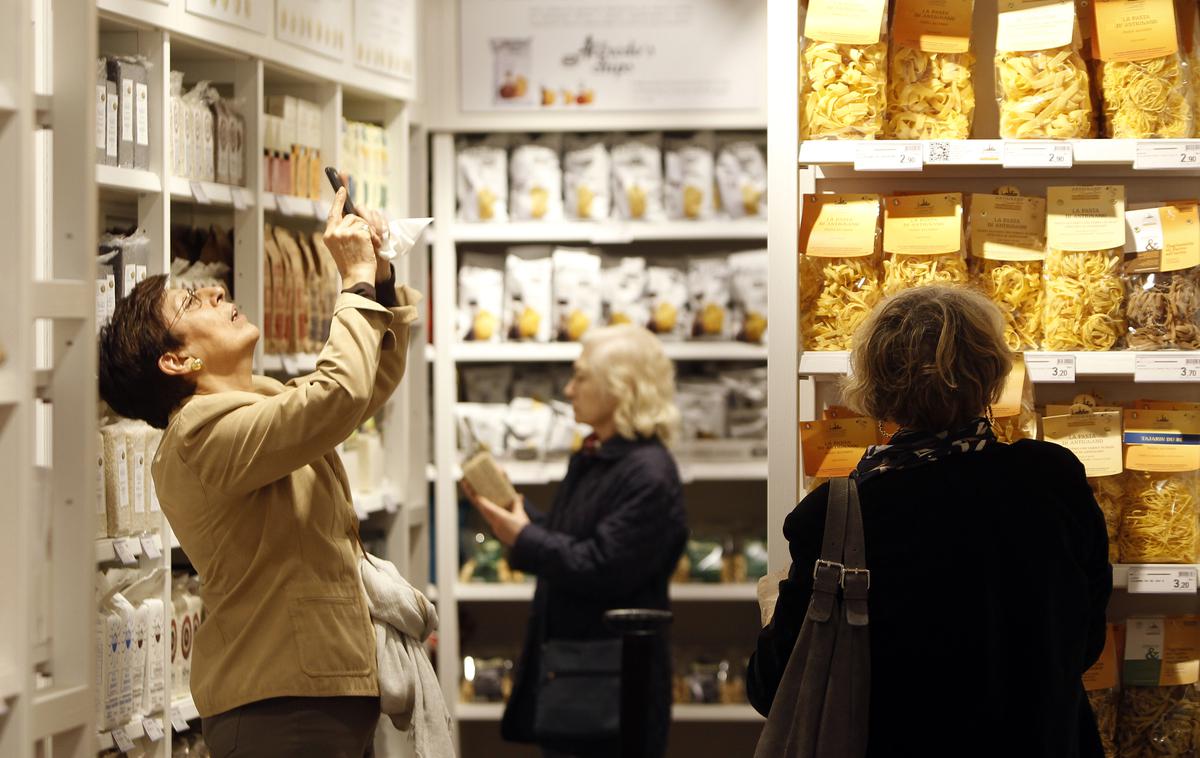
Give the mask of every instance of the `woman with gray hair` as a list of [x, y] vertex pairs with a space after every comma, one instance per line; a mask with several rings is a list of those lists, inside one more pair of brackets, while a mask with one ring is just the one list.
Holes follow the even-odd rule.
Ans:
[[[617, 326], [589, 332], [566, 392], [578, 420], [595, 431], [573, 457], [550, 510], [543, 515], [519, 497], [509, 511], [463, 487], [500, 542], [508, 546], [510, 566], [538, 577], [523, 653], [517, 667], [516, 682], [501, 725], [506, 740], [538, 743], [548, 755], [611, 756], [620, 752], [614, 734], [602, 724], [585, 724], [583, 730], [567, 728], [570, 713], [557, 724], [547, 723], [548, 701], [538, 705], [544, 682], [544, 657], [550, 643], [588, 642], [618, 638], [604, 623], [604, 612], [619, 608], [669, 609], [668, 584], [684, 548], [687, 530], [679, 472], [667, 447], [674, 438], [680, 415], [674, 405], [674, 369], [656, 337], [641, 327]], [[671, 689], [669, 645], [664, 636], [653, 656], [646, 756], [663, 754], [670, 721]], [[611, 711], [612, 702], [558, 703], [569, 711], [574, 705], [584, 720]]]
[[[882, 302], [857, 332], [851, 359], [853, 374], [844, 387], [845, 403], [864, 416], [896, 423], [901, 429], [885, 444], [869, 448], [852, 475], [858, 486], [869, 580], [870, 677], [866, 756], [1102, 758], [1104, 752], [1080, 677], [1099, 658], [1105, 643], [1105, 610], [1112, 586], [1105, 524], [1078, 460], [1067, 449], [1037, 440], [998, 443], [990, 422], [990, 405], [997, 399], [1012, 365], [999, 310], [985, 296], [964, 288], [918, 287]], [[830, 485], [813, 490], [784, 521], [792, 562], [768, 625], [762, 630], [746, 676], [750, 701], [764, 716], [770, 711], [813, 593], [815, 564], [821, 553]]]

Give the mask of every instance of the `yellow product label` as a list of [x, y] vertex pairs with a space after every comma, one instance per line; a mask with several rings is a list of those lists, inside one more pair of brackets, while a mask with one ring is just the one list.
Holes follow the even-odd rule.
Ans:
[[[836, 448], [855, 448], [860, 449], [854, 463], [861, 457], [862, 450], [876, 443], [877, 431], [875, 423], [870, 419], [863, 417], [800, 422], [800, 439], [804, 471], [806, 475], [815, 476], [821, 468], [822, 461]], [[850, 455], [846, 453], [838, 455]]]
[[1182, 270], [1200, 265], [1200, 207], [1194, 202], [1184, 201], [1133, 209], [1125, 212], [1126, 232], [1125, 252], [1126, 256], [1125, 273], [1141, 273]]
[[1107, 624], [1105, 645], [1100, 657], [1096, 662], [1083, 676], [1083, 683], [1087, 691], [1093, 691], [1111, 689], [1117, 686], [1119, 668], [1115, 628], [1114, 624]]
[[1194, 402], [1180, 402], [1149, 400], [1138, 400], [1134, 402], [1134, 409], [1139, 410], [1187, 411], [1200, 411], [1200, 403]]
[[1045, 198], [998, 195], [973, 194], [971, 198], [970, 214], [971, 254], [976, 257], [995, 260], [1023, 261], [1045, 259], [1046, 202]]
[[810, 0], [806, 16], [803, 35], [807, 39], [834, 43], [856, 45], [870, 45], [878, 43], [881, 37], [887, 0]]
[[1061, 186], [1048, 188], [1047, 209], [1047, 241], [1050, 248], [1067, 251], [1087, 251], [1123, 248], [1125, 241], [1125, 188], [1119, 185], [1098, 185], [1094, 186]]
[[1176, 472], [1184, 472], [1200, 470], [1200, 446], [1138, 445], [1131, 445], [1126, 448], [1125, 459], [1125, 467], [1132, 470], [1167, 473]]
[[1121, 413], [1117, 411], [1070, 415], [1046, 416], [1043, 420], [1043, 439], [1058, 444], [1072, 451], [1084, 466], [1088, 477], [1112, 476], [1123, 472], [1122, 460]]
[[1076, 28], [1076, 18], [1073, 0], [999, 0], [998, 9], [996, 49], [1002, 52], [1045, 50], [1067, 46], [1072, 43]]
[[820, 478], [833, 478], [849, 476], [856, 468], [867, 448], [863, 447], [836, 447], [829, 450], [822, 459], [814, 476]]
[[895, 196], [885, 198], [884, 231], [883, 247], [886, 252], [907, 255], [936, 255], [962, 251], [962, 196], [959, 192], [921, 195]]
[[810, 194], [804, 196], [800, 233], [800, 245], [802, 253], [815, 257], [867, 257], [875, 254], [879, 212], [879, 196], [870, 194], [848, 195], [820, 195]]
[[1023, 393], [1027, 379], [1027, 374], [1023, 354], [1018, 353], [1013, 356], [1012, 367], [1006, 379], [1005, 384], [998, 401], [991, 406], [992, 415], [997, 418], [1005, 418], [1020, 415]]
[[972, 21], [973, 0], [897, 0], [893, 12], [892, 35], [896, 42], [907, 47], [916, 47], [926, 52], [939, 53], [964, 53], [969, 50]]
[[1141, 61], [1175, 54], [1178, 50], [1178, 41], [1173, 0], [1095, 0], [1095, 20], [1096, 46], [1100, 59], [1108, 61]]
[[1200, 680], [1200, 621], [1194, 616], [1170, 618], [1165, 619], [1165, 639], [1160, 680], [1160, 686], [1172, 686], [1193, 684]]
[[1167, 205], [1160, 210], [1164, 240], [1162, 251], [1161, 271], [1170, 272], [1200, 266], [1200, 206], [1195, 203]]

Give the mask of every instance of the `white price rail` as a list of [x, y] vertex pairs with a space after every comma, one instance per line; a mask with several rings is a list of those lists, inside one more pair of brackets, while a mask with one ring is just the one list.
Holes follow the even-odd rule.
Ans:
[[1200, 170], [1200, 141], [1194, 140], [1137, 140], [1133, 165], [1134, 170]]
[[920, 141], [881, 141], [867, 140], [858, 143], [855, 150], [854, 167], [856, 171], [919, 171], [923, 170], [924, 150]]
[[926, 165], [1001, 165], [1003, 149], [1001, 140], [931, 140], [924, 143], [924, 161]]
[[1164, 353], [1145, 353], [1137, 355], [1134, 370], [1134, 382], [1162, 382], [1166, 383], [1193, 382], [1200, 382], [1200, 355], [1163, 352]]
[[1026, 369], [1031, 380], [1036, 383], [1073, 383], [1076, 379], [1076, 358], [1073, 354], [1059, 353], [1035, 353], [1031, 352], [1025, 354]]
[[1135, 565], [1128, 568], [1127, 591], [1131, 594], [1197, 594], [1197, 567], [1190, 565], [1182, 566], [1160, 565]]
[[1006, 140], [1003, 144], [1003, 154], [1002, 163], [1005, 168], [1016, 168], [1020, 169], [1039, 168], [1070, 169], [1073, 165], [1073, 150], [1071, 142], [1024, 140]]

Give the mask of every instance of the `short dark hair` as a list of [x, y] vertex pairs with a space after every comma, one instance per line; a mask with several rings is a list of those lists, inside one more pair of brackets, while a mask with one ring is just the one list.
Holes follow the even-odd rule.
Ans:
[[135, 286], [131, 293], [118, 302], [110, 322], [101, 329], [99, 337], [99, 386], [101, 397], [117, 413], [125, 417], [144, 421], [156, 428], [165, 429], [171, 413], [196, 390], [194, 383], [185, 377], [168, 375], [159, 368], [159, 359], [165, 353], [180, 348], [183, 343], [171, 334], [162, 312], [167, 280], [165, 275], [150, 276]]

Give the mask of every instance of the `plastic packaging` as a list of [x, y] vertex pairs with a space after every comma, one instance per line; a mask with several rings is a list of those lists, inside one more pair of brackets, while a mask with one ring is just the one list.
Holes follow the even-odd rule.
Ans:
[[714, 215], [717, 204], [714, 196], [715, 178], [714, 138], [712, 132], [700, 132], [687, 137], [667, 137], [664, 141], [665, 150], [664, 159], [664, 202], [668, 218], [674, 220], [710, 220]]
[[967, 283], [969, 278], [966, 261], [961, 253], [951, 253], [932, 255], [909, 255], [888, 253], [884, 259], [884, 272], [883, 295], [889, 296], [913, 287], [936, 284], [949, 285]]
[[512, 149], [509, 166], [511, 214], [514, 221], [559, 221], [563, 216], [562, 172], [559, 160], [562, 144], [561, 135], [549, 134], [517, 143]]
[[649, 133], [642, 135], [630, 135], [618, 137], [611, 151], [612, 189], [615, 216], [622, 219], [635, 220], [659, 221], [665, 218], [663, 201], [662, 135], [658, 133]]
[[1123, 505], [1126, 494], [1121, 477], [1117, 476], [1088, 478], [1094, 496], [1104, 516], [1108, 538], [1109, 552], [1109, 562], [1114, 563], [1119, 562], [1120, 554], [1120, 529], [1123, 518]]
[[1087, 695], [1089, 703], [1096, 718], [1105, 758], [1118, 758], [1116, 741], [1117, 737], [1118, 716], [1120, 697], [1120, 691], [1112, 688], [1103, 690], [1089, 691]]
[[881, 15], [878, 41], [864, 44], [850, 44], [816, 39], [811, 30], [812, 11], [806, 19], [805, 38], [801, 40], [800, 90], [800, 140], [836, 139], [875, 139], [883, 137], [887, 94], [887, 15], [885, 6]]
[[1102, 351], [1112, 349], [1124, 332], [1123, 285], [1120, 277], [1121, 253], [1119, 249], [1087, 251], [1067, 251], [1050, 248], [1045, 264], [1046, 287], [1043, 349], [1053, 351]]
[[457, 193], [460, 219], [470, 222], [502, 222], [508, 220], [508, 188], [507, 159], [504, 140], [499, 137], [489, 137], [477, 142], [460, 140], [456, 157], [457, 171]]
[[1166, 349], [1195, 350], [1200, 349], [1200, 266], [1186, 270], [1171, 272], [1154, 272], [1127, 275], [1125, 312], [1127, 323], [1127, 348], [1135, 350], [1149, 350]]
[[1155, 687], [1127, 687], [1123, 690], [1118, 720], [1119, 755], [1123, 758], [1193, 758], [1200, 753], [1200, 691], [1195, 684], [1181, 686]]
[[981, 290], [1000, 308], [1005, 320], [1005, 341], [1010, 350], [1016, 351], [1037, 349], [1042, 339], [1042, 318], [1045, 294], [1043, 261], [1011, 261], [980, 259], [972, 259], [973, 278]]
[[969, 37], [956, 38], [957, 26], [965, 20], [968, 35], [973, 3], [966, 3], [964, 8], [952, 8], [963, 15], [962, 20], [945, 5], [938, 11], [930, 11], [920, 0], [896, 3], [893, 9], [888, 79], [886, 137], [890, 139], [966, 139], [970, 137], [975, 107], [975, 96], [972, 78], [975, 58], [969, 47]]
[[1197, 502], [1197, 472], [1166, 473], [1130, 470], [1125, 473], [1126, 498], [1119, 535], [1120, 559], [1122, 563], [1196, 563], [1200, 558], [1200, 513]]

